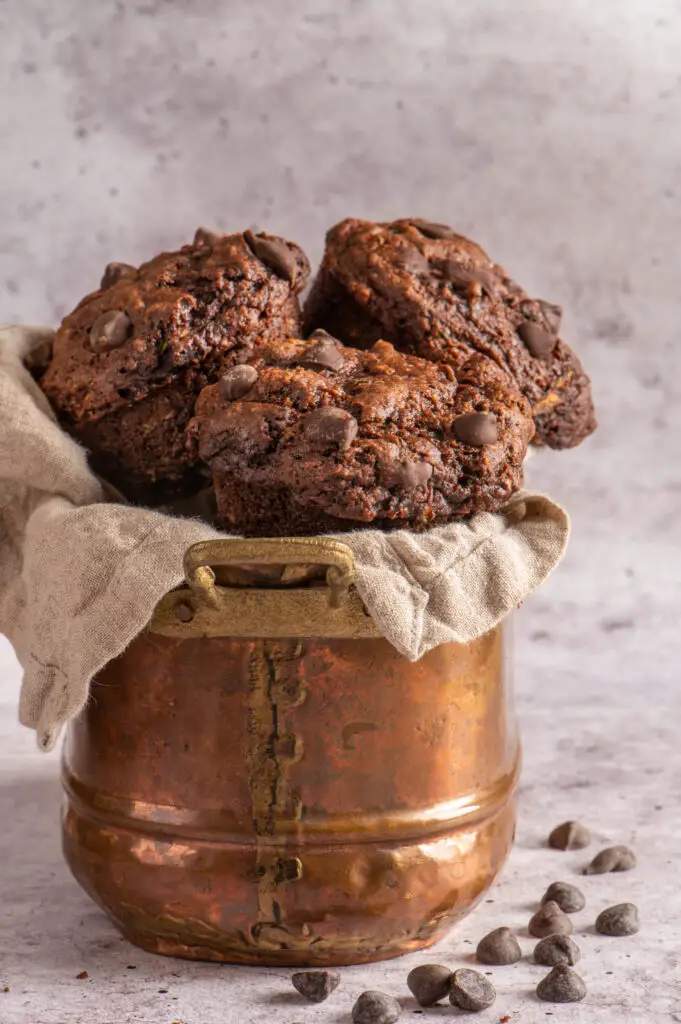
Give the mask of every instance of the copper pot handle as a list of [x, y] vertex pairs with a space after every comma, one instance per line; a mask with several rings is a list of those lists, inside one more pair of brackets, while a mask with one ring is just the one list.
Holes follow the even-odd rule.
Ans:
[[329, 591], [329, 605], [333, 608], [339, 607], [342, 595], [347, 592], [355, 577], [355, 565], [353, 553], [344, 543], [328, 538], [314, 537], [310, 538], [286, 538], [226, 539], [205, 541], [194, 544], [187, 551], [184, 558], [184, 567], [186, 582], [196, 597], [211, 607], [219, 608], [219, 601], [214, 567], [225, 567], [237, 565], [265, 565], [270, 564], [327, 566], [326, 580]]

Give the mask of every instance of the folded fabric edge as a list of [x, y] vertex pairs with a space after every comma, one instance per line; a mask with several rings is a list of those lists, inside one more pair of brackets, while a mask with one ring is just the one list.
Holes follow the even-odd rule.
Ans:
[[[402, 586], [412, 584], [417, 592], [415, 619], [407, 645], [400, 643], [388, 610], [375, 600], [375, 593], [364, 577], [359, 564], [356, 585], [361, 597], [368, 603], [371, 613], [380, 629], [397, 650], [411, 661], [416, 661], [441, 642], [424, 640], [424, 626], [429, 600], [429, 594], [410, 573], [409, 568], [391, 548], [394, 566], [388, 570]], [[56, 719], [43, 711], [37, 723], [30, 723], [37, 731], [39, 748], [47, 752], [53, 748], [65, 723], [86, 705], [90, 683], [108, 662], [121, 654], [145, 627], [146, 623], [140, 628], [136, 624], [119, 636], [120, 642], [107, 650], [88, 675], [81, 679], [78, 689], [82, 695], [82, 701], [77, 711], [61, 709]], [[541, 585], [562, 558], [569, 537], [569, 518], [562, 508], [546, 496], [524, 494], [521, 499], [531, 506], [535, 503], [545, 519], [555, 521], [556, 529], [553, 545], [553, 555], [547, 559], [534, 585], [522, 595], [521, 601]], [[222, 534], [198, 520], [180, 519], [148, 510], [153, 515], [162, 516], [157, 528], [162, 531], [169, 520], [175, 519], [202, 534], [186, 540], [187, 546], [205, 539], [234, 539], [235, 535]], [[171, 580], [168, 576], [150, 596], [148, 622], [158, 601], [164, 594], [183, 581], [183, 573], [179, 570]], [[484, 630], [461, 639], [452, 634], [451, 639], [466, 642], [487, 632], [501, 621], [517, 602], [514, 600], [507, 605]], [[386, 536], [380, 531], [355, 531], [366, 542], [371, 533], [380, 534], [382, 541]], [[498, 537], [500, 531], [496, 529], [479, 543], [490, 544]], [[353, 534], [347, 534], [337, 538], [353, 549]], [[151, 544], [161, 551], [167, 542], [167, 537]], [[517, 525], [506, 520], [502, 513], [497, 513], [509, 530]], [[375, 565], [371, 571], [375, 574], [380, 571]], [[449, 571], [458, 563], [454, 560]]]

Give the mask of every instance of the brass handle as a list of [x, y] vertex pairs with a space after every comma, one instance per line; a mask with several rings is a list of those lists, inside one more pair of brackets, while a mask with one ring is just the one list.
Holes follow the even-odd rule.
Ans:
[[224, 567], [247, 564], [316, 565], [327, 567], [326, 580], [329, 590], [329, 602], [331, 607], [338, 607], [343, 593], [347, 591], [355, 577], [355, 565], [353, 553], [345, 544], [330, 538], [270, 538], [209, 540], [192, 545], [185, 554], [184, 567], [187, 584], [198, 598], [214, 608], [220, 607], [214, 567]]

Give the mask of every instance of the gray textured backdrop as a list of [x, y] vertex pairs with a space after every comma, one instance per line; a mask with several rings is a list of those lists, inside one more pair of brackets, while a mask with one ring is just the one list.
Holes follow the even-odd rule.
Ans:
[[[584, 815], [607, 841], [639, 841], [642, 865], [634, 880], [608, 879], [608, 890], [640, 901], [646, 922], [631, 960], [616, 943], [585, 967], [594, 996], [582, 1020], [678, 1021], [678, 883], [670, 865], [678, 857], [681, 783], [679, 744], [681, 485], [681, 344], [678, 338], [681, 139], [681, 4], [674, 0], [143, 0], [0, 0], [0, 118], [4, 154], [0, 167], [0, 321], [55, 322], [93, 287], [108, 260], [136, 261], [190, 239], [198, 223], [236, 230], [252, 224], [295, 238], [317, 259], [326, 227], [348, 214], [379, 218], [421, 214], [471, 233], [531, 291], [566, 306], [565, 328], [593, 375], [601, 425], [595, 436], [573, 453], [544, 453], [531, 464], [531, 482], [564, 502], [573, 516], [574, 536], [564, 565], [517, 617], [517, 683], [525, 735], [526, 765], [519, 844], [500, 896], [525, 915], [535, 876], [546, 870], [539, 850], [545, 830], [559, 817]], [[19, 674], [7, 645], [0, 645], [0, 973], [13, 990], [0, 998], [4, 1024], [69, 1020], [100, 1024], [114, 1020], [258, 1020], [273, 1007], [254, 1003], [252, 973], [221, 974], [233, 1010], [210, 998], [209, 971], [144, 959], [144, 969], [120, 987], [131, 950], [109, 951], [109, 927], [66, 877], [57, 844], [55, 761], [31, 755], [33, 739], [14, 723]], [[351, 976], [379, 987], [405, 972], [400, 963]], [[463, 933], [506, 922], [484, 906]], [[169, 968], [174, 1002], [160, 1011], [156, 988]], [[545, 1007], [522, 998], [522, 1021], [545, 1021]], [[85, 964], [94, 978], [90, 988], [70, 981]], [[278, 983], [270, 975], [261, 981], [267, 999]], [[528, 990], [535, 982], [524, 967], [517, 976]], [[55, 1017], [55, 1001], [74, 1013]], [[517, 1005], [505, 995], [499, 1014]], [[328, 1020], [323, 1008], [305, 1019]]]

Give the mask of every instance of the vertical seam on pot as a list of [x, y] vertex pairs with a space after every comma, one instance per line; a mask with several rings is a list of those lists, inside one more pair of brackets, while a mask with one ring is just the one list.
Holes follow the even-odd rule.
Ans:
[[268, 926], [286, 930], [284, 911], [277, 896], [280, 886], [294, 878], [287, 878], [280, 857], [280, 851], [266, 839], [274, 837], [278, 815], [298, 816], [299, 811], [295, 804], [288, 777], [288, 769], [302, 754], [299, 738], [294, 736], [294, 751], [292, 757], [279, 756], [278, 742], [286, 731], [284, 724], [284, 713], [305, 699], [304, 691], [297, 687], [289, 693], [286, 687], [288, 669], [297, 664], [301, 646], [295, 641], [263, 641], [255, 644], [250, 660], [248, 774], [256, 839], [256, 861], [258, 900], [257, 922], [252, 930], [254, 941], [258, 943], [262, 928]]

